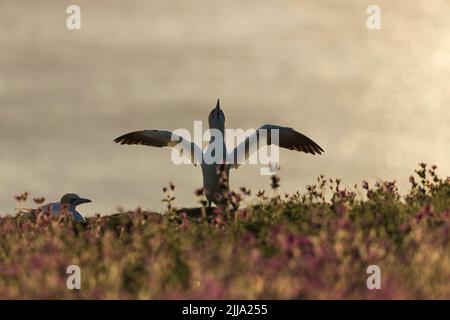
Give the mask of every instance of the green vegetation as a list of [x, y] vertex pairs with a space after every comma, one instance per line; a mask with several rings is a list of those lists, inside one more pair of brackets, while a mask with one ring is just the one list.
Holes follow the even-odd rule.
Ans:
[[[450, 298], [450, 178], [439, 178], [435, 168], [421, 164], [410, 181], [412, 186], [406, 196], [399, 196], [395, 182], [384, 182], [371, 186], [364, 182], [361, 187], [365, 195], [359, 197], [353, 192], [342, 187], [339, 180], [332, 180], [319, 177], [316, 185], [308, 186], [306, 194], [278, 195], [279, 178], [272, 177], [272, 195], [258, 191], [256, 203], [246, 205], [250, 192], [244, 189], [228, 194], [228, 212], [173, 208], [174, 185], [164, 190], [168, 209], [164, 216], [139, 210], [119, 215], [89, 218], [86, 224], [73, 223], [66, 215], [55, 219], [43, 214], [33, 218], [5, 217], [0, 219], [0, 299], [19, 298], [70, 299], [85, 298], [116, 299], [123, 298], [156, 299], [205, 298], [282, 299], [349, 298], [376, 299], [385, 298]], [[81, 290], [70, 291], [66, 287], [66, 268], [73, 264], [81, 267]], [[367, 290], [367, 267], [374, 264], [381, 268], [381, 290]]]

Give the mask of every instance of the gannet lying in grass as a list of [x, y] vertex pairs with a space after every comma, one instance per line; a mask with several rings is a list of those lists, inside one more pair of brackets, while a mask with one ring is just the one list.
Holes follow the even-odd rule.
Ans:
[[85, 222], [85, 218], [77, 210], [76, 212], [76, 207], [79, 205], [92, 202], [91, 200], [79, 197], [78, 195], [71, 193], [65, 195], [61, 198], [60, 202], [45, 204], [36, 209], [19, 209], [17, 213], [29, 217], [35, 215], [41, 212], [48, 212], [54, 216], [58, 216], [61, 212], [65, 212], [70, 213], [74, 221], [81, 222]]

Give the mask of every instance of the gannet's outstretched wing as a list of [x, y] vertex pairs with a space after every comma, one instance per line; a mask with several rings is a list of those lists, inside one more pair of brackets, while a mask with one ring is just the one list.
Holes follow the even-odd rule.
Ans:
[[195, 166], [202, 161], [202, 149], [194, 143], [184, 138], [169, 131], [161, 130], [143, 130], [125, 134], [115, 139], [114, 142], [119, 143], [123, 145], [144, 145], [156, 147], [167, 147], [176, 148], [180, 151], [181, 150], [190, 150], [190, 155], [189, 157], [192, 163]]
[[[270, 124], [267, 124], [262, 126], [242, 142], [233, 150], [228, 159], [233, 159], [232, 168], [237, 168], [248, 160], [250, 156], [264, 146], [273, 144], [286, 149], [308, 153], [313, 155], [320, 154], [324, 151], [318, 144], [306, 136], [296, 131], [292, 128], [279, 126]], [[267, 144], [260, 142], [260, 137], [263, 129], [267, 138]], [[272, 141], [273, 130], [278, 130], [278, 144], [276, 141]]]

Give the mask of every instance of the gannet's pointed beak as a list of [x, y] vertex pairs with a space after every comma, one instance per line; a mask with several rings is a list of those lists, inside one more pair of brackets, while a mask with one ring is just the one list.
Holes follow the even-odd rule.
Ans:
[[86, 203], [90, 203], [93, 202], [89, 199], [83, 198], [79, 198], [78, 200], [77, 198], [76, 204], [78, 205]]
[[216, 109], [215, 108], [216, 112], [219, 112], [220, 110], [220, 99], [217, 100]]

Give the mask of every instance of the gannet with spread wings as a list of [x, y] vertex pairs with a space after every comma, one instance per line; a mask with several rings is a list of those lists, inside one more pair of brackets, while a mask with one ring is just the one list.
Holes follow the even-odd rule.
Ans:
[[[222, 205], [221, 195], [230, 189], [228, 181], [230, 169], [238, 168], [242, 164], [246, 162], [253, 153], [263, 146], [273, 144], [286, 149], [302, 152], [314, 155], [319, 154], [325, 151], [316, 143], [306, 136], [298, 132], [292, 128], [269, 124], [265, 124], [258, 129], [237, 146], [231, 153], [227, 153], [224, 139], [222, 139], [223, 152], [221, 153], [222, 158], [215, 162], [205, 161], [205, 155], [210, 154], [215, 152], [214, 137], [212, 137], [204, 153], [201, 147], [185, 138], [170, 131], [158, 130], [145, 130], [128, 133], [115, 139], [114, 142], [124, 145], [145, 145], [155, 147], [162, 147], [181, 148], [189, 151], [190, 159], [194, 165], [200, 164], [202, 169], [204, 193], [208, 201], [209, 207], [213, 203], [218, 206]], [[208, 120], [210, 129], [214, 129], [220, 131], [225, 138], [225, 117], [224, 113], [220, 107], [220, 101], [218, 100], [215, 108], [210, 112]], [[274, 129], [278, 133], [277, 139], [272, 139], [272, 133]], [[227, 164], [227, 159], [233, 159], [232, 164]], [[264, 136], [265, 144], [261, 143], [261, 136]]]

